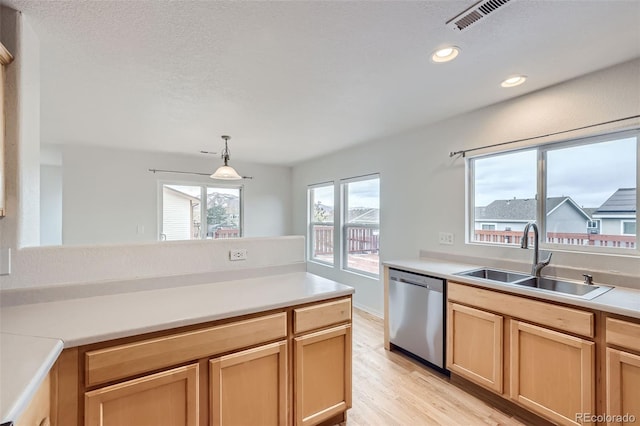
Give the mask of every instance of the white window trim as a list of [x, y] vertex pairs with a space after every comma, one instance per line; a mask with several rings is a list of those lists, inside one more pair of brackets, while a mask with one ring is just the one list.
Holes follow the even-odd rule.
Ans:
[[[640, 234], [636, 228], [636, 240], [635, 249], [611, 247], [583, 246], [564, 244], [548, 244], [542, 236], [546, 236], [546, 218], [544, 214], [546, 207], [546, 152], [558, 149], [604, 142], [632, 137], [636, 137], [636, 189], [640, 192], [640, 132], [637, 128], [630, 130], [612, 131], [605, 134], [584, 137], [568, 140], [551, 141], [543, 144], [521, 147], [511, 150], [498, 151], [466, 157], [465, 168], [467, 175], [466, 195], [467, 205], [465, 211], [465, 244], [488, 246], [497, 246], [516, 249], [520, 247], [505, 244], [478, 242], [472, 240], [475, 223], [475, 203], [474, 196], [475, 192], [473, 159], [483, 158], [521, 151], [538, 150], [537, 173], [537, 199], [541, 201], [537, 202], [537, 217], [544, 220], [535, 220], [540, 229], [541, 242], [540, 248], [546, 250], [572, 252], [595, 253], [609, 255], [623, 255], [640, 256]], [[636, 212], [640, 212], [640, 197], [636, 199]], [[593, 218], [600, 218], [594, 214]], [[633, 215], [627, 216], [634, 219]]]
[[[380, 184], [380, 173], [373, 173], [375, 174], [364, 175], [340, 180], [340, 216], [341, 220], [340, 233], [341, 250], [340, 263], [341, 270], [349, 273], [377, 279], [381, 276], [380, 271], [374, 274], [360, 269], [352, 268], [348, 267], [347, 233], [346, 230], [349, 227], [353, 227], [346, 220], [346, 216], [348, 213], [348, 206], [347, 199], [348, 195], [345, 189], [346, 185], [356, 182], [378, 179]], [[380, 222], [378, 225], [360, 224], [357, 227], [373, 229], [377, 229], [380, 233]]]
[[[306, 257], [308, 261], [314, 263], [331, 267], [334, 267], [336, 263], [336, 254], [337, 250], [336, 243], [337, 234], [335, 225], [336, 221], [335, 194], [336, 196], [335, 185], [335, 181], [328, 181], [307, 186], [307, 251], [308, 253]], [[333, 220], [330, 222], [315, 222], [311, 220], [312, 212], [312, 208], [311, 191], [315, 188], [331, 187], [333, 189], [334, 199]], [[313, 234], [312, 229], [314, 225], [321, 225], [333, 227], [333, 250], [334, 254], [332, 263], [330, 262], [319, 259], [313, 257], [314, 251], [313, 249], [314, 245]]]
[[[601, 228], [601, 219], [592, 219], [586, 221], [586, 228], [587, 230], [592, 229], [596, 229], [600, 230]], [[591, 227], [592, 226], [589, 226], [591, 222], [595, 223], [595, 226]]]

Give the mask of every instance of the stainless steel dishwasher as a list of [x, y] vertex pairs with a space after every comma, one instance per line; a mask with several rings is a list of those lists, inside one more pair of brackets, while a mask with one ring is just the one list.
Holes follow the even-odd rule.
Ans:
[[445, 357], [445, 280], [418, 274], [394, 269], [389, 269], [389, 333], [390, 343], [394, 346], [417, 357], [440, 370], [446, 372], [444, 361]]

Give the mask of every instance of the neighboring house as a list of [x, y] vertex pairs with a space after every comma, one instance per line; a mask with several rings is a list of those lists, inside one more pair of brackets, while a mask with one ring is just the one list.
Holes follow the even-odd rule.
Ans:
[[[475, 229], [480, 230], [515, 231], [522, 231], [527, 222], [535, 221], [536, 215], [536, 199], [517, 199], [496, 200], [484, 207], [475, 207]], [[590, 216], [568, 196], [548, 198], [546, 203], [547, 219], [546, 224], [548, 232], [577, 233], [587, 233], [588, 226], [593, 224]]]
[[[194, 238], [195, 233], [199, 232], [199, 223], [200, 223], [199, 210], [200, 199], [185, 193], [169, 187], [165, 185], [163, 188], [163, 197], [162, 240], [188, 240]], [[196, 221], [198, 225], [196, 230]]]
[[593, 219], [600, 222], [601, 230], [601, 234], [616, 235], [636, 235], [636, 188], [620, 188], [593, 213]]
[[378, 224], [380, 211], [378, 208], [356, 207], [354, 208], [350, 208], [348, 214], [348, 223], [367, 224]]

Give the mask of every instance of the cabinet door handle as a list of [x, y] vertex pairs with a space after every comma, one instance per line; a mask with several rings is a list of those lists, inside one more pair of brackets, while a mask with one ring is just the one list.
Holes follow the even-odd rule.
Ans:
[[50, 422], [49, 417], [46, 417], [42, 419], [42, 420], [39, 424], [39, 426], [50, 426]]

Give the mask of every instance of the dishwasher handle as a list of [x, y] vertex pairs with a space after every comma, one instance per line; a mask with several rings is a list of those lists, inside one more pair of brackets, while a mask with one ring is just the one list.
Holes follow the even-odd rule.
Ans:
[[390, 270], [389, 277], [390, 281], [394, 281], [426, 288], [431, 291], [442, 293], [444, 292], [444, 280], [417, 274], [396, 270]]

